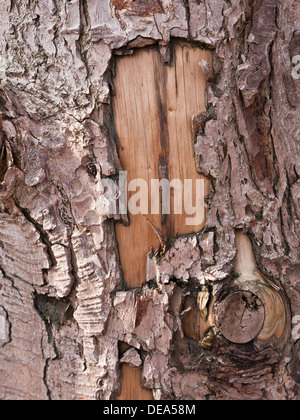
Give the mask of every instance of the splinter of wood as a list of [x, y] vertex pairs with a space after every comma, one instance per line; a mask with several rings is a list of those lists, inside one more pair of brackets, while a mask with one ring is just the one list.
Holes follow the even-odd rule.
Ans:
[[155, 232], [160, 242], [161, 248], [161, 252], [164, 253], [166, 252], [169, 242], [169, 239], [162, 233], [160, 229], [155, 226], [148, 217], [143, 214], [142, 215], [150, 225]]

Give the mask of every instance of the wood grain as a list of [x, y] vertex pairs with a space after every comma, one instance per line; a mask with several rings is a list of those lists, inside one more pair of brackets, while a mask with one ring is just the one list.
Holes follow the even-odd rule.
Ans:
[[288, 310], [284, 301], [284, 297], [281, 287], [265, 276], [259, 269], [256, 262], [252, 244], [248, 235], [241, 231], [237, 231], [236, 238], [237, 256], [235, 270], [238, 275], [234, 282], [234, 287], [229, 295], [223, 300], [219, 320], [221, 333], [230, 341], [234, 343], [246, 343], [256, 339], [260, 341], [259, 345], [266, 346], [270, 343], [280, 339], [283, 335], [287, 326]]
[[[203, 59], [210, 62], [212, 54], [192, 45], [180, 43], [174, 45], [174, 59], [171, 66], [164, 65], [156, 48], [137, 50], [133, 55], [116, 59], [115, 95], [113, 102], [114, 118], [120, 146], [119, 155], [123, 169], [128, 172], [128, 183], [135, 178], [144, 179], [150, 187], [151, 179], [180, 179], [178, 180], [191, 179], [195, 188], [195, 180], [201, 178], [197, 172], [194, 158], [193, 139], [191, 125], [193, 116], [205, 111], [205, 90], [207, 81], [199, 63]], [[145, 281], [146, 256], [151, 247], [156, 248], [160, 245], [157, 236], [145, 219], [140, 215], [130, 215], [130, 226], [117, 225], [117, 234], [121, 260], [125, 281], [129, 288], [140, 287]], [[187, 214], [174, 214], [173, 210], [174, 198], [171, 191], [171, 215], [165, 215], [145, 213], [154, 224], [168, 237], [174, 237], [200, 230], [205, 223], [190, 227], [186, 223]], [[149, 187], [149, 208], [152, 201]], [[208, 180], [204, 186], [208, 191]]]
[[257, 296], [247, 291], [242, 291], [231, 294], [227, 297], [223, 305], [221, 317], [221, 324], [222, 326], [221, 331], [226, 339], [234, 343], [242, 344], [247, 343], [255, 339], [263, 328], [265, 317], [265, 313], [263, 304]]
[[188, 296], [185, 300], [183, 307], [183, 311], [190, 308], [192, 309], [183, 317], [182, 322], [182, 326], [184, 333], [186, 337], [191, 338], [199, 342], [199, 341], [203, 339], [210, 328], [214, 325], [213, 316], [213, 307], [216, 299], [213, 296], [211, 297], [207, 307], [208, 311], [208, 316], [206, 320], [202, 318], [199, 309], [197, 305], [197, 298], [195, 297]]
[[145, 389], [141, 387], [142, 375], [142, 368], [138, 368], [130, 366], [127, 364], [122, 364], [122, 384], [121, 393], [118, 399], [121, 400], [127, 400], [131, 401], [136, 400], [153, 400], [153, 395], [151, 391]]
[[[121, 392], [118, 398], [120, 400], [127, 400], [131, 401], [136, 400], [140, 401], [145, 400], [153, 400], [153, 395], [151, 391], [145, 389], [141, 386], [142, 378], [142, 367], [137, 367], [131, 366], [126, 363], [121, 364], [122, 373], [122, 377]], [[127, 343], [119, 342], [119, 348], [120, 352], [124, 354], [126, 350], [127, 350], [131, 347], [126, 344]]]

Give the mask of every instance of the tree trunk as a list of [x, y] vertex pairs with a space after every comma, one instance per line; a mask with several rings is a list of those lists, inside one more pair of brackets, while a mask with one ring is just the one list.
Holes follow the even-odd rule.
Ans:
[[[3, 0], [0, 6], [2, 21], [0, 28], [0, 116], [0, 399], [195, 399], [297, 399], [300, 395], [300, 299], [299, 272], [300, 204], [299, 125], [300, 71], [300, 4], [295, 0], [136, 0], [38, 0]], [[205, 221], [186, 229], [182, 216], [145, 213], [145, 217], [122, 210], [120, 174], [126, 170], [130, 179], [143, 178], [205, 180]]]

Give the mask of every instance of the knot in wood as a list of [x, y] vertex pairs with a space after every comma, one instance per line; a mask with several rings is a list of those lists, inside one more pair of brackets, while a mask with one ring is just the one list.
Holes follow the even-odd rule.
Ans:
[[260, 299], [252, 293], [248, 291], [238, 291], [227, 296], [223, 301], [220, 313], [220, 321], [221, 327], [220, 327], [222, 335], [229, 341], [236, 344], [245, 344], [250, 342], [258, 336], [264, 326], [265, 318], [265, 309]]

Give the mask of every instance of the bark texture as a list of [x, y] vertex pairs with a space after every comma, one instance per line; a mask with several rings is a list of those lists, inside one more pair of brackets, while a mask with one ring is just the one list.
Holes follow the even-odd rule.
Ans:
[[[143, 366], [142, 385], [152, 391], [155, 399], [298, 399], [300, 379], [300, 343], [291, 335], [292, 317], [300, 315], [299, 251], [300, 225], [299, 101], [300, 83], [292, 77], [292, 58], [299, 53], [300, 3], [295, 0], [156, 0], [151, 1], [91, 0], [2, 0], [0, 7], [2, 21], [0, 27], [1, 66], [0, 119], [0, 399], [115, 399], [121, 390], [120, 362]], [[110, 215], [107, 198], [103, 194], [101, 179], [117, 175], [120, 169], [111, 104], [114, 54], [130, 54], [132, 49], [157, 44], [164, 62], [171, 60], [172, 37], [196, 41], [213, 52], [213, 69], [208, 67], [207, 112], [194, 119], [195, 164], [199, 172], [210, 180], [211, 188], [207, 201], [207, 225], [199, 234], [178, 238], [162, 259], [149, 254], [144, 287], [126, 291], [122, 278], [114, 226], [118, 217]], [[264, 316], [261, 305], [265, 305], [265, 325], [259, 336], [249, 343], [233, 344], [222, 335], [222, 311], [233, 293], [238, 293], [240, 302], [252, 310], [251, 293], [258, 297], [260, 322]], [[196, 299], [199, 292], [202, 311], [210, 326], [201, 343], [185, 335], [183, 328], [186, 296]], [[238, 230], [248, 234], [253, 246], [255, 267], [243, 272], [236, 263]], [[279, 309], [282, 326], [273, 325], [270, 307]], [[132, 349], [121, 358], [119, 343], [126, 342]], [[239, 291], [247, 292], [242, 298]]]

